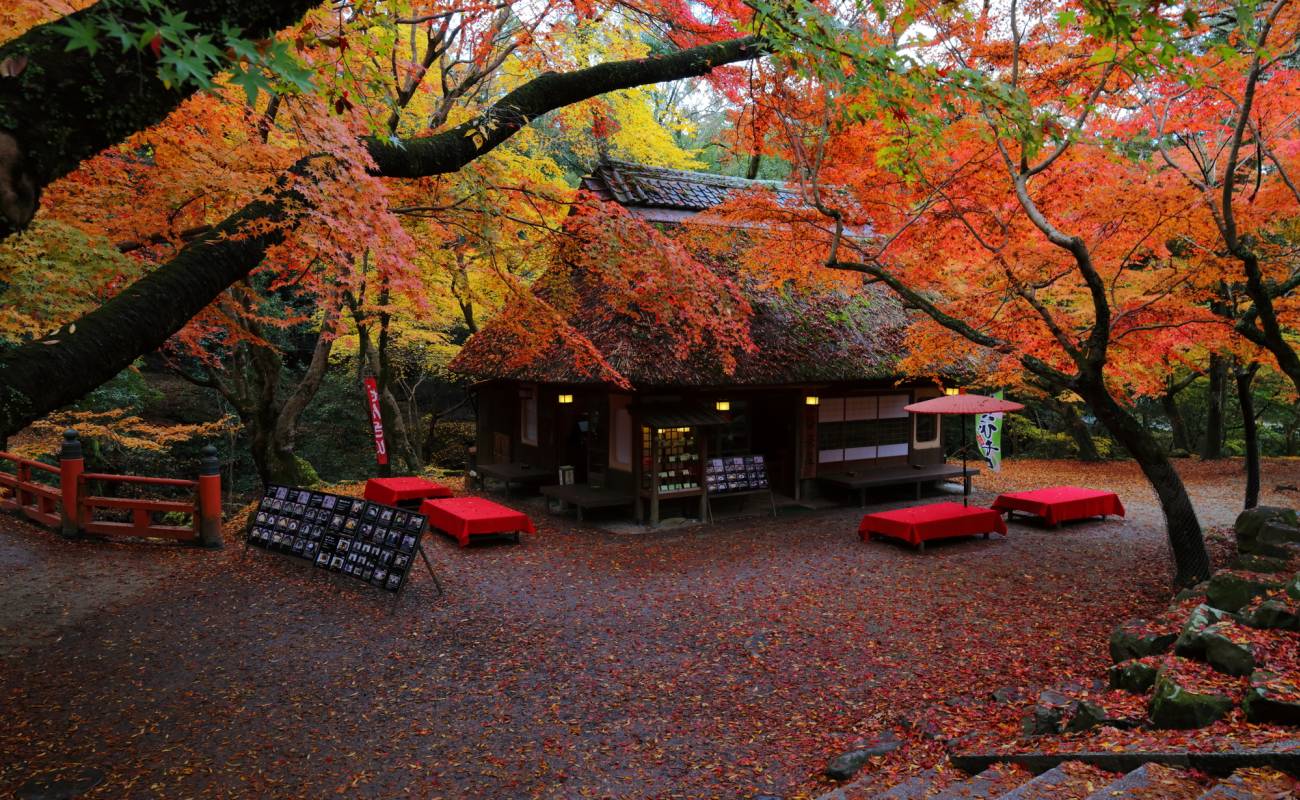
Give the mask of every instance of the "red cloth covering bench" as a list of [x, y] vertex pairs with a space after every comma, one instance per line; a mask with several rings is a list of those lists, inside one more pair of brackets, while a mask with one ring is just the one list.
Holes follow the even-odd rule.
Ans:
[[432, 498], [446, 498], [454, 495], [451, 488], [427, 479], [415, 477], [392, 477], [390, 478], [372, 478], [367, 481], [364, 493], [365, 499], [378, 503], [395, 506], [403, 502], [420, 501]]
[[1116, 493], [1069, 486], [1062, 486], [1017, 493], [1005, 493], [998, 496], [992, 505], [993, 510], [1010, 513], [1017, 511], [1041, 517], [1048, 525], [1057, 525], [1065, 521], [1111, 515], [1124, 517], [1125, 511]]
[[863, 517], [859, 527], [859, 535], [865, 541], [874, 535], [898, 539], [915, 546], [922, 547], [925, 540], [970, 536], [995, 532], [1005, 535], [1007, 530], [1001, 516], [991, 509], [948, 502], [942, 502], [870, 514]]
[[425, 515], [431, 528], [436, 528], [454, 537], [461, 547], [467, 546], [471, 536], [513, 534], [517, 542], [520, 532], [535, 533], [534, 524], [528, 516], [520, 512], [484, 498], [470, 496], [455, 498], [425, 500], [419, 511]]

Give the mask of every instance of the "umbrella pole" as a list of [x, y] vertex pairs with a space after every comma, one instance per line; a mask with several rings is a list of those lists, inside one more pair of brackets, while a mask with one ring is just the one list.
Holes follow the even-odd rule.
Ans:
[[[962, 430], [962, 443], [963, 471], [962, 475], [963, 481], [963, 506], [968, 508], [969, 490], [970, 484], [967, 469], [967, 433], [964, 421], [961, 426]], [[965, 419], [964, 415], [960, 418]]]

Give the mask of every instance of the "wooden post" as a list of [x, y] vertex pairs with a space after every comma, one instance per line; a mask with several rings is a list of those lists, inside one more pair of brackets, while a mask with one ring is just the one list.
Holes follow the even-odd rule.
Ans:
[[81, 535], [79, 503], [79, 477], [84, 471], [84, 458], [77, 432], [70, 428], [64, 432], [60, 458], [60, 489], [62, 501], [61, 514], [61, 533], [64, 538], [75, 539]]
[[204, 547], [216, 549], [223, 547], [222, 530], [220, 464], [215, 446], [209, 445], [203, 448], [198, 483], [198, 544]]

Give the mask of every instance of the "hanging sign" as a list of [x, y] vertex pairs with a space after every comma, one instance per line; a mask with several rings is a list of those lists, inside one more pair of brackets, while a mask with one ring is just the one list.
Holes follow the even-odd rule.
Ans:
[[[998, 412], [981, 414], [977, 416], [976, 427], [977, 446], [991, 471], [1000, 471], [1002, 456], [1001, 442], [1004, 413]], [[993, 396], [998, 399], [1003, 399], [1003, 391], [999, 390]]]
[[377, 463], [381, 465], [387, 464], [388, 462], [379, 395], [377, 389], [377, 384], [374, 377], [368, 376], [363, 379], [370, 408], [375, 441]]

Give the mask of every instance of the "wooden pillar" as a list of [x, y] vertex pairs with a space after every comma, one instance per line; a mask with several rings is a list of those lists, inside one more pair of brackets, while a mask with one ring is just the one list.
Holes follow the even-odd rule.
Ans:
[[79, 502], [79, 491], [80, 477], [84, 472], [84, 458], [77, 432], [70, 428], [64, 432], [60, 458], [60, 482], [62, 503], [61, 510], [61, 535], [68, 539], [78, 538], [81, 534]]
[[198, 544], [204, 547], [216, 549], [223, 547], [220, 469], [220, 464], [215, 446], [209, 445], [203, 448], [198, 481]]

